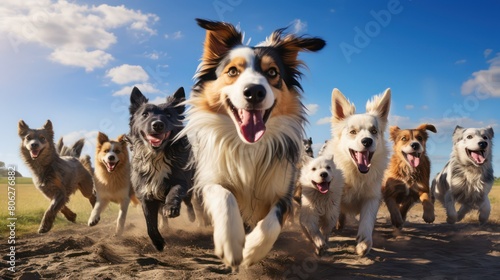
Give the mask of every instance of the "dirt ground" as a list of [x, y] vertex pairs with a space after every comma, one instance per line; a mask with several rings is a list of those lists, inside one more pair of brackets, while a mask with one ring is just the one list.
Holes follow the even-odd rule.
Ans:
[[[3, 254], [1, 278], [6, 279], [215, 279], [430, 279], [500, 279], [500, 224], [491, 222], [481, 227], [477, 225], [475, 214], [466, 221], [453, 225], [445, 224], [445, 215], [441, 206], [436, 204], [437, 219], [434, 224], [424, 224], [421, 218], [421, 208], [418, 204], [410, 211], [408, 220], [402, 232], [396, 234], [388, 223], [390, 218], [383, 204], [380, 209], [374, 235], [374, 247], [367, 257], [359, 257], [354, 254], [356, 227], [352, 224], [341, 232], [332, 235], [326, 255], [321, 258], [314, 256], [312, 244], [305, 240], [298, 226], [288, 226], [281, 234], [273, 249], [263, 261], [236, 274], [231, 274], [213, 254], [213, 243], [210, 228], [200, 228], [195, 224], [189, 223], [184, 215], [171, 221], [169, 227], [162, 232], [168, 244], [163, 253], [156, 251], [147, 236], [141, 208], [129, 210], [126, 233], [120, 238], [113, 236], [114, 221], [103, 221], [95, 227], [90, 228], [83, 224], [76, 224], [68, 229], [53, 228], [47, 235], [31, 234], [17, 239], [16, 273], [7, 272], [7, 257]], [[1, 242], [0, 252], [8, 252], [7, 242]]]

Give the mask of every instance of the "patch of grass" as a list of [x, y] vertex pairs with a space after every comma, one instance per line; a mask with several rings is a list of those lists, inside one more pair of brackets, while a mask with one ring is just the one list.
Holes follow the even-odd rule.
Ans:
[[[26, 177], [16, 177], [15, 182], [16, 180], [16, 184], [31, 184], [33, 183], [32, 178]], [[0, 177], [0, 184], [7, 184], [8, 182], [8, 177]]]
[[[17, 218], [16, 225], [16, 236], [20, 236], [31, 233], [36, 233], [44, 213], [49, 206], [50, 202], [40, 191], [36, 189], [32, 183], [30, 178], [26, 179], [30, 179], [28, 184], [25, 180], [16, 180], [15, 193], [15, 218]], [[78, 191], [70, 197], [70, 201], [67, 205], [71, 210], [77, 214], [76, 224], [86, 224], [91, 212], [92, 208], [88, 200]], [[1, 181], [0, 186], [0, 236], [7, 236], [9, 230], [6, 225], [10, 222], [6, 218], [10, 218], [8, 206], [8, 186], [5, 181]], [[119, 207], [117, 204], [111, 203], [101, 215], [101, 222], [114, 221], [117, 217]], [[69, 227], [74, 224], [68, 221], [60, 212], [54, 222], [53, 229]]]

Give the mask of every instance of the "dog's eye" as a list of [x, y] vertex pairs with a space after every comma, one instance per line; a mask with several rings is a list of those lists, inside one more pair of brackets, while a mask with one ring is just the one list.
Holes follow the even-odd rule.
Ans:
[[329, 170], [332, 168], [330, 166], [326, 166], [326, 169]]
[[406, 137], [402, 137], [402, 139], [401, 140], [406, 142], [408, 139]]
[[357, 133], [357, 131], [355, 130], [351, 130], [349, 133], [353, 135], [356, 135]]
[[32, 140], [32, 137], [28, 135], [24, 138], [28, 141]]
[[43, 136], [42, 137], [41, 135], [40, 140], [45, 141], [46, 138]]
[[419, 141], [422, 141], [424, 139], [420, 136], [418, 136], [415, 138]]
[[272, 67], [266, 71], [266, 75], [270, 78], [272, 79], [277, 77], [278, 76], [278, 72], [276, 68]]
[[316, 168], [312, 168], [312, 171], [316, 171]]
[[373, 134], [377, 134], [378, 132], [376, 129], [372, 129], [371, 132]]
[[107, 153], [111, 150], [108, 149], [105, 149], [104, 152]]
[[118, 154], [122, 151], [119, 150], [118, 149], [114, 150], [115, 153]]
[[239, 73], [239, 72], [236, 67], [230, 67], [228, 70], [227, 75], [230, 77], [234, 77], [240, 74]]
[[468, 139], [472, 139], [474, 137], [472, 135], [468, 135], [467, 138]]
[[148, 115], [148, 112], [144, 112], [142, 113], [142, 117], [144, 117], [144, 118], [148, 117], [149, 113]]

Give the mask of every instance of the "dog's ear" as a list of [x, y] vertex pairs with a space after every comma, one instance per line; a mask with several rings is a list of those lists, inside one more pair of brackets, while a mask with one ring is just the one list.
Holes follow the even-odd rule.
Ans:
[[390, 136], [391, 141], [396, 142], [398, 133], [399, 133], [400, 129], [398, 126], [392, 126], [389, 128]]
[[312, 146], [313, 140], [312, 142], [312, 137], [309, 137], [309, 142]]
[[354, 114], [355, 112], [355, 108], [354, 104], [350, 103], [348, 99], [336, 88], [334, 88], [332, 92], [331, 103], [332, 119], [332, 123], [337, 123]]
[[486, 130], [486, 132], [489, 138], [492, 139], [494, 136], [494, 132], [492, 127], [490, 126], [488, 126]]
[[63, 137], [60, 137], [56, 145], [56, 151], [60, 156], [61, 154], [62, 153], [64, 148], [64, 144]]
[[131, 94], [130, 100], [131, 104], [129, 108], [130, 114], [133, 115], [141, 105], [148, 102], [148, 100], [137, 87], [134, 87]]
[[29, 126], [22, 120], [21, 119], [18, 123], [18, 135], [22, 138], [24, 137], [29, 129]]
[[432, 132], [437, 133], [437, 130], [434, 125], [425, 123], [426, 124], [422, 124], [420, 125], [415, 129], [420, 130], [428, 130]]
[[[185, 109], [185, 104], [183, 103], [185, 100], [185, 92], [183, 87], [180, 87], [173, 95], [172, 100], [172, 104], [175, 108], [181, 119], [185, 119], [184, 118], [183, 116], [180, 116], [184, 113]], [[167, 103], [169, 101], [168, 97], [167, 99]]]
[[126, 148], [128, 141], [128, 140], [125, 134], [122, 134], [118, 136], [117, 141], [118, 142], [124, 147]]
[[238, 45], [242, 45], [243, 35], [231, 24], [223, 22], [211, 21], [197, 18], [196, 20], [199, 26], [206, 30], [206, 34], [202, 59], [202, 63], [200, 67], [200, 76], [209, 75], [214, 75], [214, 76], [209, 79], [215, 79], [215, 71], [219, 62], [230, 49]]
[[84, 146], [85, 140], [84, 138], [80, 138], [71, 148], [71, 152], [70, 155], [74, 157], [79, 158], [81, 154], [81, 150], [82, 151]]
[[101, 132], [98, 132], [97, 139], [97, 147], [100, 147], [103, 143], [108, 142], [109, 142], [109, 137], [105, 134]]
[[376, 115], [385, 122], [387, 122], [389, 114], [391, 101], [391, 89], [389, 88], [388, 87], [382, 95], [378, 95], [372, 98], [372, 100], [368, 101], [366, 105], [366, 109], [367, 113], [375, 114]]
[[283, 59], [285, 64], [294, 68], [303, 63], [297, 59], [299, 52], [303, 51], [316, 52], [324, 48], [326, 44], [325, 40], [318, 37], [310, 37], [298, 36], [291, 34], [283, 35], [286, 29], [287, 28], [283, 28], [275, 31], [267, 38], [264, 45], [272, 47], [277, 48], [282, 55], [281, 56]]
[[45, 129], [48, 133], [49, 137], [50, 135], [51, 140], [48, 141], [53, 141], [52, 139], [54, 138], [54, 134], [52, 122], [49, 120], [47, 120], [43, 127], [43, 129]]
[[454, 130], [453, 135], [453, 143], [456, 143], [462, 139], [464, 130], [465, 130], [464, 128], [458, 125], [457, 125]]

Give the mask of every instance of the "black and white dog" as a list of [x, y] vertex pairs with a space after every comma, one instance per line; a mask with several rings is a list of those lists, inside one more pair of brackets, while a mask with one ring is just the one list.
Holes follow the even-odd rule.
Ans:
[[146, 220], [148, 233], [154, 245], [159, 251], [163, 250], [165, 242], [158, 230], [158, 214], [172, 218], [180, 216], [181, 201], [184, 201], [188, 208], [189, 217], [192, 222], [195, 217], [191, 202], [191, 196], [189, 190], [192, 185], [192, 171], [186, 168], [190, 153], [189, 143], [186, 137], [181, 138], [176, 141], [171, 140], [183, 129], [182, 121], [185, 105], [178, 105], [185, 100], [184, 88], [180, 88], [171, 96], [167, 97], [165, 103], [157, 105], [149, 103], [147, 98], [142, 94], [138, 88], [134, 87], [131, 95], [130, 116], [130, 130], [128, 139], [132, 146], [131, 171], [131, 182], [137, 196], [141, 202]]

